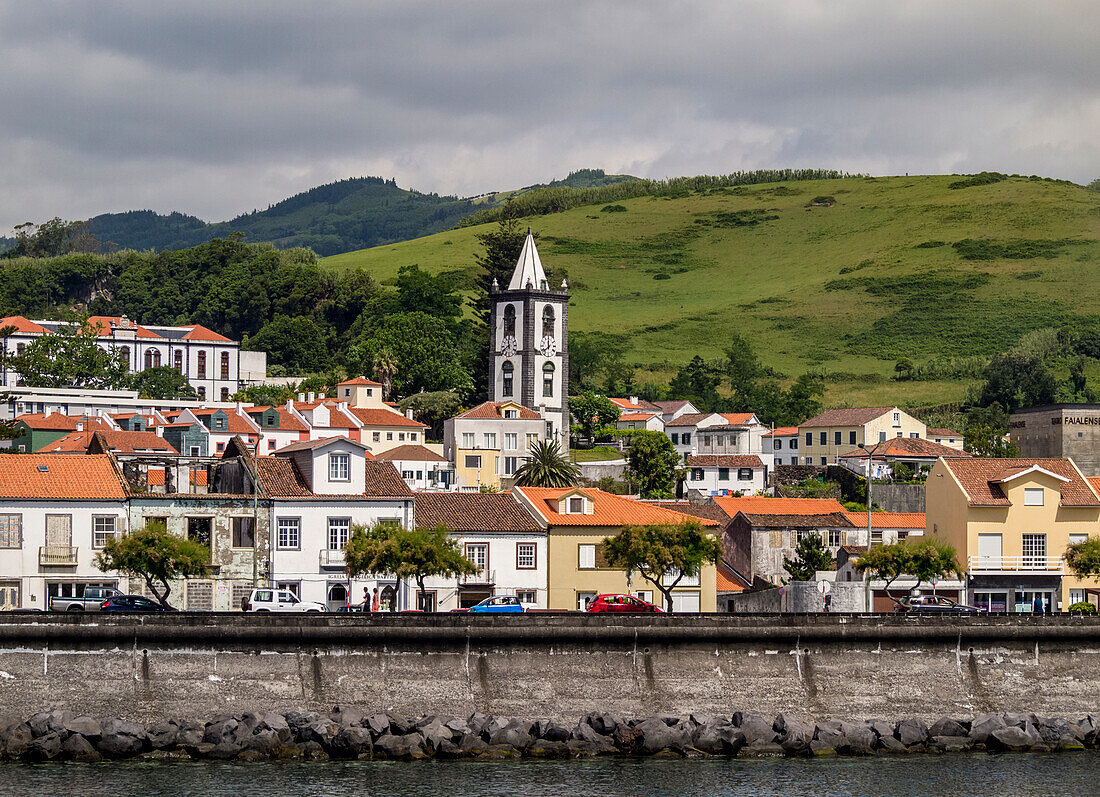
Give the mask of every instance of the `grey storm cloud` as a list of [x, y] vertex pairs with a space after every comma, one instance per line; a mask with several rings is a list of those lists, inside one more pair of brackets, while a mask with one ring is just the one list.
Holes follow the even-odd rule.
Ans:
[[142, 208], [181, 210], [214, 221], [269, 204], [319, 183], [366, 174], [395, 177], [402, 186], [465, 196], [542, 181], [585, 166], [655, 177], [774, 167], [826, 167], [880, 174], [961, 172], [993, 169], [1088, 181], [1100, 176], [1100, 6], [1092, 2], [643, 2], [246, 2], [0, 2], [0, 235], [22, 221]]

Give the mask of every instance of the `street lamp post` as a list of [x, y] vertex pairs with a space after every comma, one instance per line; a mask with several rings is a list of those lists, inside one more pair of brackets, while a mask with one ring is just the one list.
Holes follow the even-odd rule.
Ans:
[[[867, 517], [868, 549], [870, 549], [872, 541], [872, 451], [863, 443], [859, 443], [858, 448], [864, 451], [867, 456], [866, 469], [866, 495]], [[867, 580], [867, 596], [868, 610], [871, 610], [871, 606], [869, 580]]]

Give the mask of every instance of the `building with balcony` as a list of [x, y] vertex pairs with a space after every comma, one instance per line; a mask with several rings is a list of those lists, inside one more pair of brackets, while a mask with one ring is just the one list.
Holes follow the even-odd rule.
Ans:
[[1061, 458], [940, 458], [933, 467], [926, 483], [926, 533], [953, 544], [967, 573], [968, 601], [989, 610], [1013, 612], [1060, 611], [1085, 597], [1085, 590], [1100, 588], [1100, 581], [1075, 579], [1065, 568], [1063, 557], [1066, 547], [1100, 532], [1100, 497], [1072, 460]]
[[557, 439], [553, 426], [537, 412], [514, 401], [485, 402], [444, 422], [444, 456], [455, 465], [458, 480], [465, 490], [476, 491], [483, 487], [499, 490], [505, 480], [510, 479], [525, 460], [536, 442]]
[[925, 424], [896, 407], [877, 407], [873, 408], [855, 408], [827, 410], [801, 424], [799, 430], [802, 437], [800, 444], [801, 463], [807, 465], [824, 466], [838, 462], [839, 457], [863, 444], [869, 446], [899, 437], [927, 439], [927, 428]]
[[382, 452], [376, 456], [377, 461], [391, 462], [411, 489], [415, 491], [435, 492], [459, 490], [454, 465], [441, 455], [421, 445], [405, 444]]
[[10, 608], [47, 609], [50, 597], [80, 597], [87, 586], [128, 587], [127, 579], [116, 574], [105, 575], [95, 567], [94, 557], [110, 537], [126, 531], [129, 492], [120, 470], [109, 455], [79, 456], [64, 454], [0, 455], [0, 603]]

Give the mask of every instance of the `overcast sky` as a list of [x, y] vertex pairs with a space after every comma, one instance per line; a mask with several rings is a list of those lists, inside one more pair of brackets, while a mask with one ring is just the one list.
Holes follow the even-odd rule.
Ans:
[[1085, 183], [1100, 176], [1100, 2], [827, 1], [695, 2], [442, 1], [438, 2], [253, 2], [242, 0], [77, 3], [0, 1], [0, 236], [17, 223], [133, 209], [178, 210], [212, 221], [230, 218], [325, 182], [360, 175], [394, 176], [402, 187], [466, 195], [542, 182], [588, 166], [654, 178], [770, 167], [822, 167], [881, 174], [998, 171], [1042, 174]]

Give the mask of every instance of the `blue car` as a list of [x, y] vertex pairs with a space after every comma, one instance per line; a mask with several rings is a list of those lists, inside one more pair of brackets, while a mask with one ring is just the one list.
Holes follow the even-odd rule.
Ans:
[[517, 597], [513, 596], [502, 595], [488, 598], [468, 609], [469, 613], [522, 613], [526, 610]]

